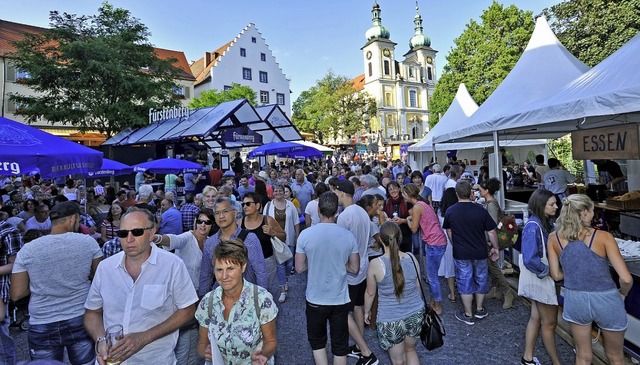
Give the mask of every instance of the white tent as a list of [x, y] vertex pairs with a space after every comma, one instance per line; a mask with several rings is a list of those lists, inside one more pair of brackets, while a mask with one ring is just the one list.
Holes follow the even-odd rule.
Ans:
[[[571, 54], [567, 50], [557, 39], [544, 18], [537, 18], [536, 26], [529, 42], [521, 57], [509, 74], [490, 96], [468, 120], [465, 127], [460, 128], [433, 136], [434, 142], [487, 140], [488, 136], [493, 133], [492, 122], [506, 115], [510, 115], [526, 106], [530, 105], [555, 93], [569, 82], [586, 72], [589, 68]], [[545, 138], [536, 134], [535, 138]], [[521, 136], [514, 136], [511, 138], [524, 138]]]
[[315, 143], [308, 141], [303, 141], [305, 140], [301, 141], [291, 141], [294, 143], [300, 144], [318, 149], [320, 151], [324, 154], [328, 153], [332, 153], [336, 152], [332, 149], [328, 147]]
[[[466, 126], [470, 117], [478, 108], [476, 103], [471, 96], [463, 83], [461, 83], [454, 99], [444, 115], [429, 133], [419, 142], [409, 147], [409, 157], [412, 168], [418, 169], [422, 170], [428, 163], [433, 155], [434, 151], [443, 153], [436, 153], [437, 161], [446, 161], [446, 151], [455, 150], [464, 150], [464, 153], [459, 154], [460, 157], [480, 162], [482, 154], [486, 148], [494, 147], [491, 137], [485, 138], [485, 141], [473, 142], [451, 143], [438, 143], [434, 145], [432, 137], [433, 135], [455, 130]], [[501, 147], [523, 147], [535, 145], [542, 146], [534, 152], [546, 154], [546, 140], [535, 139], [537, 140], [528, 140], [506, 141], [501, 142]], [[528, 150], [514, 149], [510, 150], [519, 161], [525, 160]]]
[[640, 35], [636, 35], [616, 52], [587, 72], [565, 85], [560, 91], [509, 115], [496, 119], [492, 126], [494, 130], [507, 130], [511, 134], [560, 135], [579, 130], [621, 125], [640, 121], [640, 61]]

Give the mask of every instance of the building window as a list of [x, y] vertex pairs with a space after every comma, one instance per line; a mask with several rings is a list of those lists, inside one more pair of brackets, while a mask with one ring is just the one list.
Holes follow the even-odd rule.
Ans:
[[259, 81], [263, 83], [268, 83], [268, 76], [267, 72], [261, 71], [259, 71]]
[[242, 57], [246, 57], [246, 49], [244, 48], [240, 48], [240, 56]]
[[18, 81], [22, 79], [31, 79], [31, 76], [29, 72], [22, 70], [18, 70], [20, 69], [16, 70], [16, 81]]
[[418, 106], [417, 103], [417, 94], [416, 90], [409, 90], [409, 106], [414, 108]]
[[408, 67], [409, 78], [414, 78], [415, 76], [414, 72], [414, 68], [412, 67]]
[[390, 75], [390, 62], [387, 60], [385, 60], [384, 63], [384, 74], [386, 75]]
[[223, 89], [224, 91], [228, 91], [231, 90], [232, 87], [228, 85], [224, 85]]
[[372, 75], [372, 64], [370, 61], [368, 64], [368, 72], [370, 78]]
[[264, 61], [262, 62], [266, 61], [266, 55], [265, 53], [261, 53], [260, 55], [261, 61]]
[[267, 91], [260, 91], [260, 100], [261, 104], [268, 104], [269, 102], [269, 92]]
[[252, 37], [252, 39], [251, 37], [252, 43], [256, 43], [257, 41], [256, 37]]
[[174, 98], [179, 99], [185, 99], [185, 87], [183, 86], [174, 86], [172, 92]]
[[433, 81], [432, 67], [431, 69], [431, 67], [427, 67], [427, 79], [431, 81]]
[[393, 106], [393, 102], [392, 93], [389, 91], [385, 91], [384, 96], [384, 102], [385, 106]]
[[243, 68], [242, 71], [242, 75], [244, 80], [252, 80], [252, 70], [249, 68]]
[[277, 104], [280, 105], [284, 105], [285, 103], [285, 95], [281, 93], [277, 93], [276, 95], [277, 99]]

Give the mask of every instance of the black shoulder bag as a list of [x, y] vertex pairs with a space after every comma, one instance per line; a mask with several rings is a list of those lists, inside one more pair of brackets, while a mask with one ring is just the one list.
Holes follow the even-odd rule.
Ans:
[[446, 333], [442, 320], [431, 306], [429, 306], [424, 295], [420, 278], [416, 264], [413, 255], [409, 254], [412, 258], [412, 262], [414, 266], [419, 284], [421, 297], [422, 297], [425, 307], [424, 315], [421, 326], [420, 339], [425, 348], [430, 351], [443, 346], [444, 342], [444, 337]]

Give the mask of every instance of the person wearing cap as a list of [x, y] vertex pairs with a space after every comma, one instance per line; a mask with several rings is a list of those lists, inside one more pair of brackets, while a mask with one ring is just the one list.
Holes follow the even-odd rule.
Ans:
[[18, 252], [12, 271], [10, 292], [12, 300], [16, 301], [30, 295], [29, 306], [30, 314], [28, 336], [31, 360], [47, 359], [62, 361], [65, 347], [72, 364], [86, 364], [94, 361], [95, 353], [93, 340], [86, 331], [83, 323], [84, 305], [94, 273], [103, 256], [97, 241], [90, 236], [77, 233], [80, 222], [80, 212], [78, 204], [69, 201], [57, 204], [51, 209], [50, 218], [52, 226], [50, 234], [43, 236], [32, 241]]
[[377, 364], [378, 360], [369, 348], [364, 337], [364, 300], [366, 288], [366, 279], [369, 261], [368, 256], [368, 249], [371, 230], [371, 223], [368, 213], [361, 207], [353, 203], [354, 185], [350, 180], [343, 180], [338, 182], [337, 187], [335, 191], [340, 205], [344, 208], [338, 217], [337, 224], [351, 232], [355, 236], [360, 261], [358, 274], [348, 274], [347, 279], [350, 300], [349, 309], [353, 314], [348, 315], [348, 324], [349, 334], [355, 343], [350, 349], [348, 356], [358, 358], [357, 364]]

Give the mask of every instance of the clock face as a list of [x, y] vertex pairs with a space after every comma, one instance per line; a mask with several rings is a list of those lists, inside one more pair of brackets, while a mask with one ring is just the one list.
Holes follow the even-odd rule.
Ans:
[[384, 48], [386, 49], [383, 49], [383, 55], [387, 57], [389, 57], [391, 53], [389, 49], [388, 48]]
[[367, 59], [371, 59], [372, 55], [372, 52], [371, 51], [367, 51], [366, 53], [366, 57]]
[[427, 63], [432, 64], [433, 60], [432, 57], [427, 57], [426, 59]]

